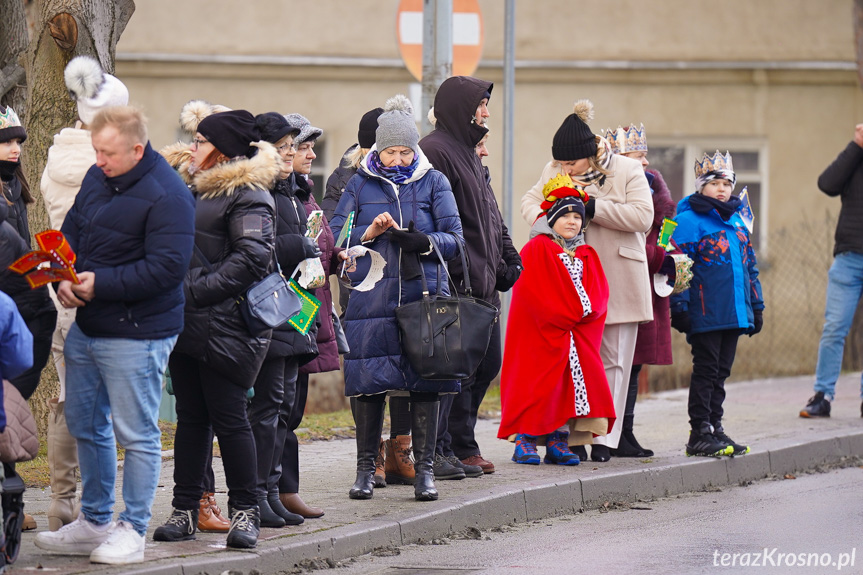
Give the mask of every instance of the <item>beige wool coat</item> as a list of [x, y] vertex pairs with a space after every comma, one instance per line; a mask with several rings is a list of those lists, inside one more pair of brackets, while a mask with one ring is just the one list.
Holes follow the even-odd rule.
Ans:
[[[609, 165], [610, 174], [601, 187], [591, 184], [585, 190], [595, 201], [595, 213], [585, 232], [585, 241], [597, 251], [609, 284], [610, 292], [606, 325], [653, 321], [652, 294], [645, 250], [646, 232], [650, 230], [653, 220], [653, 205], [649, 185], [640, 162], [620, 155], [613, 155]], [[549, 179], [563, 172], [550, 161], [544, 168], [538, 182], [522, 197], [522, 215], [531, 226], [541, 212], [540, 204], [543, 200], [542, 189]]]

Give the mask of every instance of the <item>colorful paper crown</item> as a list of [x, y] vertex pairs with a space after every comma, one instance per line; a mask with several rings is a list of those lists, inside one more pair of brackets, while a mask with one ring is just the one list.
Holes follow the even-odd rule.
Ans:
[[706, 152], [701, 161], [696, 160], [695, 165], [695, 176], [697, 178], [714, 171], [723, 170], [733, 171], [732, 158], [728, 150], [724, 156], [717, 150], [711, 158]]
[[613, 154], [620, 154], [643, 151], [647, 152], [648, 148], [647, 146], [645, 129], [642, 123], [638, 129], [634, 124], [631, 124], [626, 128], [619, 126], [616, 130], [608, 129], [605, 132], [605, 137], [610, 143]]
[[21, 127], [22, 125], [18, 116], [12, 108], [7, 106], [5, 112], [0, 112], [0, 129], [4, 129], [14, 127]]
[[559, 199], [572, 196], [580, 198], [585, 203], [589, 200], [589, 196], [585, 191], [581, 185], [573, 181], [569, 175], [565, 174], [558, 174], [549, 180], [543, 188], [542, 192], [544, 200], [541, 204], [542, 211], [547, 211]]

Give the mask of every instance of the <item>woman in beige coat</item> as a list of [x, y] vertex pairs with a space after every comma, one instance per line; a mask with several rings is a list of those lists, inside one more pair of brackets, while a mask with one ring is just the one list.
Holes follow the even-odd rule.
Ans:
[[[600, 136], [593, 134], [586, 122], [592, 118], [593, 106], [587, 99], [575, 103], [575, 112], [566, 118], [554, 137], [552, 148], [553, 160], [546, 165], [538, 181], [522, 198], [522, 215], [531, 226], [540, 217], [543, 184], [558, 174], [565, 174], [585, 184], [591, 199], [585, 207], [590, 222], [585, 231], [586, 242], [597, 251], [608, 280], [610, 293], [607, 319], [602, 341], [601, 355], [617, 414], [624, 413], [629, 378], [639, 323], [653, 320], [651, 293], [645, 248], [645, 237], [652, 224], [653, 208], [649, 185], [639, 161], [612, 154], [607, 141]], [[592, 461], [607, 461], [610, 457], [608, 448], [617, 448], [621, 432], [622, 417], [618, 417], [611, 432], [605, 437], [595, 438], [591, 451]], [[586, 460], [586, 451], [583, 446], [574, 452]]]

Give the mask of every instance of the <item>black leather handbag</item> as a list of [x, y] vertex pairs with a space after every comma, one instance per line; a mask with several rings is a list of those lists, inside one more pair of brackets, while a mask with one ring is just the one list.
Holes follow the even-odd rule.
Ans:
[[455, 236], [465, 275], [466, 295], [459, 295], [436, 243], [430, 235], [433, 250], [440, 260], [439, 273], [441, 266], [446, 273], [453, 295], [429, 294], [425, 273], [421, 265], [422, 299], [396, 307], [395, 313], [399, 328], [402, 348], [411, 366], [421, 378], [432, 380], [464, 379], [474, 374], [486, 353], [490, 340], [493, 326], [497, 319], [499, 309], [488, 302], [472, 297], [464, 246], [460, 238]]
[[[241, 315], [251, 336], [258, 337], [263, 335], [274, 328], [288, 323], [288, 319], [297, 314], [301, 309], [302, 305], [299, 297], [289, 286], [274, 255], [277, 269], [247, 289], [246, 293], [242, 295], [236, 300]], [[212, 265], [196, 244], [194, 248], [199, 258], [208, 270], [212, 273]]]

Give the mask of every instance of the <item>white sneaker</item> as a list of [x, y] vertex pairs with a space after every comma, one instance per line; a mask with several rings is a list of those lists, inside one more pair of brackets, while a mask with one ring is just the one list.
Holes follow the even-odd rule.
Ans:
[[86, 519], [83, 514], [79, 514], [78, 519], [54, 532], [48, 531], [41, 532], [36, 535], [35, 544], [38, 548], [60, 554], [77, 555], [87, 555], [108, 539], [110, 532], [110, 527], [101, 529]]
[[131, 524], [121, 520], [116, 523], [106, 541], [93, 550], [90, 555], [90, 561], [94, 563], [115, 564], [122, 564], [142, 562], [144, 558], [145, 538], [137, 533]]

